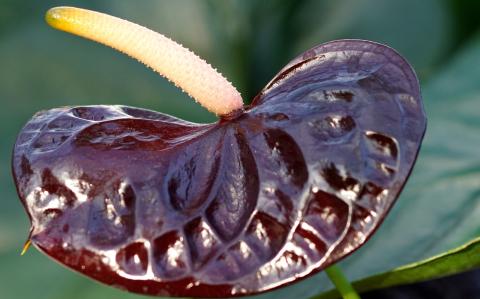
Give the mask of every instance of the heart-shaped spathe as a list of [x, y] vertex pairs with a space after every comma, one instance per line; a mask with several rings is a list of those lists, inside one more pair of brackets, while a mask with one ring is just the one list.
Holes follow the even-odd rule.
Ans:
[[293, 59], [260, 93], [245, 111], [213, 124], [195, 124], [156, 112], [123, 106], [98, 106], [59, 108], [37, 113], [22, 130], [16, 142], [13, 157], [13, 169], [19, 195], [32, 222], [31, 240], [41, 250], [61, 263], [96, 280], [134, 292], [161, 296], [220, 297], [253, 294], [282, 286], [315, 273], [353, 252], [367, 240], [382, 221], [406, 182], [415, 161], [427, 125], [416, 76], [407, 62], [392, 49], [372, 42], [355, 40], [341, 40], [320, 45]]

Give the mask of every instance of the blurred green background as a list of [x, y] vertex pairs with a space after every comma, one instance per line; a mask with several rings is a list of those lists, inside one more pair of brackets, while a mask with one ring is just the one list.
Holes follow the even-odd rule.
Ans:
[[[480, 63], [479, 30], [480, 1], [430, 0], [401, 0], [395, 1], [373, 0], [264, 0], [178, 0], [164, 1], [156, 0], [36, 1], [0, 0], [0, 221], [0, 299], [34, 298], [38, 299], [83, 298], [137, 298], [141, 297], [101, 286], [63, 268], [32, 249], [23, 258], [19, 255], [29, 229], [28, 220], [17, 197], [10, 170], [11, 151], [17, 134], [21, 128], [36, 111], [64, 105], [119, 104], [143, 107], [171, 114], [193, 121], [202, 122], [212, 121], [216, 118], [197, 105], [173, 86], [135, 61], [102, 46], [49, 28], [43, 20], [44, 12], [52, 6], [65, 5], [77, 6], [101, 11], [137, 22], [167, 35], [191, 49], [220, 70], [240, 91], [246, 100], [251, 99], [291, 58], [317, 44], [338, 38], [355, 38], [368, 39], [387, 44], [396, 49], [412, 63], [426, 92], [424, 96], [428, 114], [439, 115], [428, 123], [432, 140], [449, 142], [454, 130], [441, 132], [445, 124], [434, 120], [449, 117], [448, 109], [435, 113], [435, 108], [442, 97], [454, 104], [457, 96], [469, 86], [480, 85], [479, 68]], [[480, 99], [477, 90], [470, 92], [469, 105], [462, 108], [470, 113], [468, 121], [473, 126], [473, 132], [478, 132], [480, 117]], [[312, 282], [289, 288], [283, 293], [303, 299], [323, 289]], [[468, 157], [475, 158], [475, 148], [480, 152], [480, 142], [474, 138], [463, 142], [475, 147]], [[480, 235], [478, 222], [463, 238]], [[439, 156], [432, 141], [425, 151]], [[425, 247], [416, 257], [424, 257], [430, 248]], [[386, 224], [393, 226], [395, 216], [391, 215]], [[400, 206], [391, 213], [404, 215]], [[412, 177], [412, 181], [421, 182], [421, 174]], [[479, 194], [470, 201], [476, 208]], [[455, 240], [438, 249], [462, 242]], [[478, 180], [478, 164], [472, 166]], [[418, 238], [438, 233], [427, 231]], [[452, 86], [446, 78], [458, 79]], [[431, 166], [426, 162], [422, 165], [426, 169]], [[407, 230], [402, 239], [409, 239]], [[426, 161], [421, 154], [419, 162]], [[371, 243], [382, 244], [377, 239]], [[372, 266], [372, 271], [381, 270]]]

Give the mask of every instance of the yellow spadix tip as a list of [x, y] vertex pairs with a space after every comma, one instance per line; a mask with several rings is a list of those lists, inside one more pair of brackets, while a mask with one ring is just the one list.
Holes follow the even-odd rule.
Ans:
[[55, 7], [50, 9], [46, 12], [45, 19], [46, 21], [51, 27], [62, 30], [62, 24], [64, 27], [67, 22], [65, 22], [66, 15], [67, 16], [71, 11], [72, 13], [72, 8], [68, 7]]

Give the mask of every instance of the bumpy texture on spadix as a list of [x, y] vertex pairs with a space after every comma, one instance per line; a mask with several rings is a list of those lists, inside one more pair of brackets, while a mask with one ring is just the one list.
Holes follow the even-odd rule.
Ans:
[[191, 123], [156, 112], [121, 106], [98, 106], [59, 108], [37, 113], [21, 131], [14, 149], [13, 168], [19, 195], [32, 221], [31, 240], [40, 250], [69, 267], [102, 282], [137, 293], [191, 297], [224, 297], [257, 293], [283, 286], [321, 270], [356, 250], [372, 235], [398, 196], [414, 164], [426, 125], [417, 79], [408, 63], [390, 48], [367, 41], [346, 40], [327, 43], [309, 50], [292, 61], [257, 96], [250, 107], [236, 117], [205, 125]]
[[168, 79], [183, 90], [207, 109], [215, 114], [222, 115], [228, 114], [243, 107], [243, 102], [240, 94], [227, 80], [206, 62], [187, 49], [163, 35], [141, 26], [116, 17], [88, 10], [71, 7], [59, 7], [48, 10], [46, 20], [52, 27], [87, 38], [114, 48], [138, 60]]

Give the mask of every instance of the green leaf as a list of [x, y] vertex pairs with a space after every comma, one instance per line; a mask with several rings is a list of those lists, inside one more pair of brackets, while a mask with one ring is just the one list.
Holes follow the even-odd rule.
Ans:
[[[358, 293], [362, 292], [418, 282], [450, 275], [470, 270], [474, 268], [480, 267], [480, 237], [462, 246], [422, 261], [406, 265], [381, 274], [376, 275], [354, 282], [353, 287]], [[312, 299], [332, 299], [341, 298], [340, 294], [335, 290], [330, 291], [311, 298]]]

